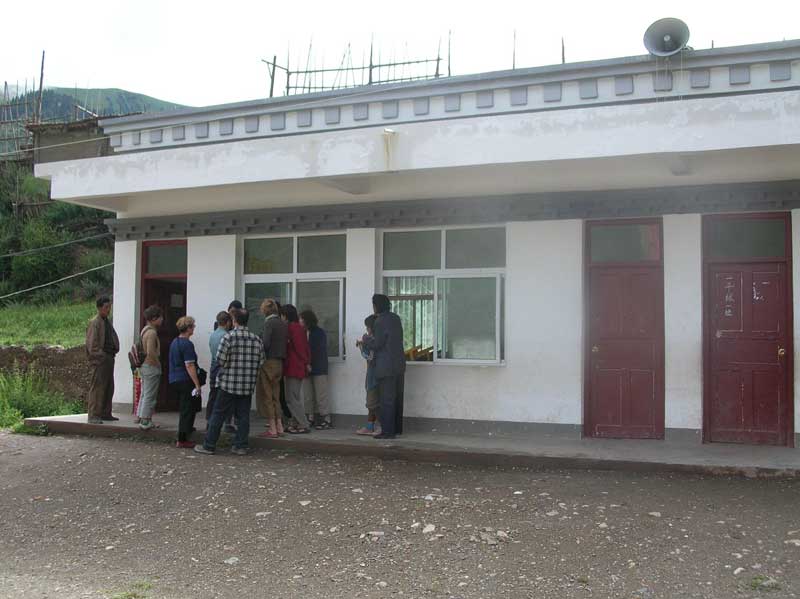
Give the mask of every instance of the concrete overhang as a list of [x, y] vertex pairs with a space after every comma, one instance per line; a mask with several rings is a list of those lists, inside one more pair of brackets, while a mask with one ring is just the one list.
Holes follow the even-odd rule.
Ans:
[[241, 209], [257, 204], [282, 205], [382, 200], [450, 194], [468, 195], [598, 188], [611, 188], [753, 180], [797, 179], [800, 141], [800, 95], [793, 91], [730, 97], [698, 98], [674, 102], [595, 107], [579, 110], [476, 117], [467, 119], [395, 126], [389, 136], [382, 127], [206, 145], [36, 165], [36, 175], [52, 179], [52, 198], [134, 215]]

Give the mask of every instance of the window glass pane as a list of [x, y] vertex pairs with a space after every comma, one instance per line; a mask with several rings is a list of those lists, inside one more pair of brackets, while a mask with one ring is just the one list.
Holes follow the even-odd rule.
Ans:
[[785, 258], [786, 232], [785, 220], [776, 218], [764, 219], [751, 218], [743, 219], [711, 219], [709, 229], [710, 237], [708, 245], [711, 257], [719, 259], [777, 258]]
[[592, 262], [628, 262], [660, 260], [661, 255], [660, 244], [660, 230], [658, 224], [620, 224], [618, 225], [596, 225], [590, 227], [590, 246]]
[[298, 272], [334, 272], [346, 270], [346, 235], [326, 235], [322, 236], [298, 237]]
[[275, 283], [249, 283], [245, 285], [245, 297], [244, 304], [250, 314], [248, 328], [259, 335], [263, 332], [264, 318], [260, 311], [260, 306], [264, 299], [271, 298], [276, 300], [282, 304], [291, 303], [291, 283], [287, 282], [277, 282]]
[[340, 306], [339, 281], [298, 281], [296, 306], [299, 312], [306, 310], [312, 310], [317, 316], [320, 327], [324, 329], [327, 335], [328, 347], [328, 355], [334, 357], [339, 355]]
[[437, 351], [439, 359], [497, 360], [496, 350], [497, 330], [496, 308], [497, 294], [497, 278], [442, 278], [438, 280], [438, 302], [439, 314], [438, 331], [439, 339]]
[[384, 279], [384, 287], [392, 305], [392, 310], [400, 316], [403, 325], [404, 337], [404, 349], [407, 361], [433, 361], [433, 338], [434, 316], [433, 311], [434, 277], [389, 277]]
[[172, 244], [168, 245], [147, 245], [147, 274], [185, 274], [187, 271], [187, 244]]
[[446, 268], [477, 268], [506, 267], [506, 236], [504, 227], [496, 228], [462, 229], [446, 230]]
[[408, 270], [437, 269], [441, 268], [441, 231], [414, 231], [412, 232], [389, 232], [383, 234], [383, 269], [388, 270]]
[[294, 268], [293, 259], [293, 238], [261, 238], [259, 239], [245, 239], [244, 244], [244, 274], [292, 273]]

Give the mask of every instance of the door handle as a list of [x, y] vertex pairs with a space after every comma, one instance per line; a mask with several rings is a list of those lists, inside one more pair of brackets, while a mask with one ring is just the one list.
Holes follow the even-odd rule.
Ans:
[[592, 347], [591, 350], [592, 353], [595, 354], [599, 353], [600, 350], [598, 346], [596, 346], [596, 345]]
[[779, 348], [777, 352], [779, 358], [782, 357], [786, 356], [786, 352], [785, 348]]

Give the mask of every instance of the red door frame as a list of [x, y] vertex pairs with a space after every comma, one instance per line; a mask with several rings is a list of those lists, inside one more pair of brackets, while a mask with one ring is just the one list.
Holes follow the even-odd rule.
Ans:
[[[187, 245], [187, 240], [181, 239], [179, 240], [169, 240], [147, 241], [142, 242], [140, 278], [140, 305], [144, 306], [146, 298], [145, 292], [146, 288], [146, 281], [150, 280], [167, 279], [177, 279], [187, 281], [187, 272], [178, 273], [152, 274], [147, 273], [148, 253], [149, 248], [155, 246], [171, 246]], [[144, 327], [144, 316], [140, 315], [141, 324], [140, 328]]]
[[[794, 416], [794, 359], [793, 288], [791, 212], [769, 212], [767, 213], [742, 213], [702, 215], [702, 239], [701, 243], [702, 259], [702, 320], [703, 342], [703, 419], [702, 442], [709, 443], [712, 396], [712, 374], [710, 330], [711, 317], [710, 313], [713, 295], [709, 287], [709, 265], [731, 263], [729, 264], [774, 262], [786, 264], [786, 288], [788, 296], [786, 304], [787, 308], [786, 373], [786, 390], [787, 398], [784, 417], [785, 423], [786, 447], [795, 447]], [[719, 220], [765, 219], [765, 218], [785, 220], [785, 259], [767, 258], [731, 259], [711, 259], [707, 253], [708, 229], [709, 223]]]
[[[583, 304], [584, 308], [583, 325], [583, 369], [584, 373], [582, 438], [595, 438], [590, 434], [591, 420], [591, 383], [592, 379], [591, 364], [591, 347], [590, 328], [591, 306], [590, 280], [592, 267], [590, 240], [590, 229], [594, 226], [630, 224], [657, 224], [659, 233], [659, 261], [619, 262], [605, 262], [594, 268], [635, 266], [658, 268], [662, 285], [662, 292], [659, 298], [661, 315], [665, 318], [664, 301], [664, 265], [663, 220], [659, 217], [652, 218], [628, 218], [593, 220], [584, 221], [583, 252], [584, 265], [583, 272]], [[659, 392], [660, 401], [656, 407], [655, 427], [662, 432], [658, 439], [664, 439], [665, 423], [665, 322], [661, 324], [661, 341], [659, 366], [662, 373], [662, 386]]]

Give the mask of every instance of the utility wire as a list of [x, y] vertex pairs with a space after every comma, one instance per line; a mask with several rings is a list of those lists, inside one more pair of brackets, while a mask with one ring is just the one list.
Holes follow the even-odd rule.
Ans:
[[89, 269], [85, 271], [66, 276], [57, 280], [46, 283], [26, 289], [14, 292], [6, 295], [0, 296], [0, 300], [2, 300], [38, 289], [46, 287], [80, 276], [109, 267], [114, 265], [114, 262]]
[[51, 249], [91, 240], [106, 237], [111, 235], [111, 232], [105, 233], [65, 242], [48, 246], [1, 255], [0, 254], [0, 259], [10, 258], [29, 255]]

